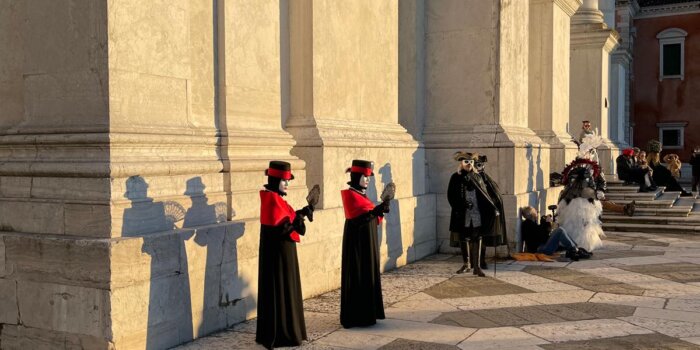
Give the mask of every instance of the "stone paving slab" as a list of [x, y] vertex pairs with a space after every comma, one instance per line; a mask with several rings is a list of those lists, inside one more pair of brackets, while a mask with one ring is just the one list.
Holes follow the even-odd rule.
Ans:
[[382, 350], [456, 350], [460, 349], [456, 346], [447, 345], [443, 344], [426, 342], [411, 340], [402, 339], [398, 339], [380, 348]]
[[658, 334], [646, 334], [642, 335], [633, 335], [600, 339], [560, 343], [545, 345], [540, 346], [548, 350], [693, 350], [700, 349], [700, 346], [681, 340], [667, 336]]
[[545, 340], [532, 335], [518, 328], [512, 327], [502, 327], [498, 328], [492, 328], [480, 329], [464, 341], [457, 346], [464, 350], [498, 350], [512, 348], [514, 350], [516, 345], [518, 349], [538, 348], [533, 346], [549, 343]]
[[425, 293], [439, 299], [449, 299], [471, 297], [500, 295], [524, 293], [528, 293], [533, 291], [492, 278], [488, 277], [484, 278], [472, 277], [454, 277], [441, 283], [432, 286], [423, 291]]
[[349, 329], [346, 331], [355, 333], [358, 338], [367, 334], [395, 338], [451, 345], [456, 345], [476, 331], [476, 329], [469, 328], [448, 326], [436, 324], [390, 319], [386, 319], [370, 327], [358, 327]]
[[[387, 318], [370, 327], [343, 329], [339, 323], [339, 289], [304, 301], [309, 339], [297, 348], [314, 350], [345, 349], [485, 349], [522, 350], [569, 349], [699, 349], [700, 339], [700, 236], [675, 235], [627, 232], [609, 234], [602, 249], [595, 251], [593, 259], [571, 262], [562, 258], [557, 263], [500, 261], [485, 271], [487, 278], [479, 278], [469, 274], [459, 275], [453, 274], [461, 265], [461, 257], [438, 253], [419, 262], [382, 274], [382, 284]], [[228, 330], [183, 345], [178, 349], [262, 349], [255, 342], [255, 319], [237, 324]]]
[[598, 319], [594, 320], [587, 320], [559, 323], [555, 323], [523, 326], [522, 329], [527, 332], [551, 342], [559, 342], [583, 340], [606, 338], [636, 334], [648, 334], [653, 332], [647, 329], [616, 319]]
[[693, 322], [675, 321], [656, 318], [650, 318], [634, 316], [626, 317], [620, 318], [620, 320], [663, 334], [673, 337], [681, 338], [682, 337], [700, 337], [700, 324]]
[[689, 263], [669, 263], [655, 264], [642, 264], [635, 266], [621, 266], [620, 268], [630, 271], [653, 276], [660, 278], [682, 283], [695, 282], [700, 282], [700, 265]]
[[529, 267], [524, 270], [525, 272], [570, 285], [576, 286], [590, 291], [601, 292], [616, 294], [643, 295], [645, 290], [636, 286], [623, 283], [604, 277], [593, 275], [580, 271], [568, 269], [561, 269], [545, 267]]
[[378, 349], [396, 340], [396, 338], [367, 334], [365, 334], [359, 338], [355, 332], [349, 332], [345, 330], [338, 330], [319, 339], [316, 343], [317, 344], [328, 346], [332, 348], [361, 349], [373, 350]]

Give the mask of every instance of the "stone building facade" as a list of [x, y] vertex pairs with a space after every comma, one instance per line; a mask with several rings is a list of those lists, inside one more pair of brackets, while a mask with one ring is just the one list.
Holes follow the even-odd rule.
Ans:
[[[620, 15], [624, 15], [626, 19], [620, 27], [620, 32], [633, 33], [626, 45], [632, 61], [632, 99], [633, 143], [643, 148], [649, 140], [656, 139], [664, 144], [664, 154], [671, 153], [678, 154], [683, 162], [688, 162], [694, 146], [700, 146], [700, 125], [697, 121], [700, 114], [700, 101], [695, 97], [700, 89], [700, 61], [694, 58], [700, 55], [700, 1], [676, 0], [630, 0], [620, 6]], [[690, 177], [690, 169], [684, 169], [684, 177]]]
[[[615, 47], [616, 33], [603, 25], [597, 0], [211, 0], [146, 1], [126, 0], [0, 1], [0, 296], [0, 348], [66, 347], [137, 349], [163, 349], [227, 327], [256, 315], [259, 193], [269, 159], [290, 161], [296, 178], [287, 200], [295, 207], [302, 207], [307, 189], [318, 183], [323, 190], [318, 212], [298, 247], [304, 296], [312, 296], [339, 287], [343, 213], [340, 195], [348, 176], [343, 172], [353, 158], [375, 160], [375, 174], [368, 193], [372, 200], [387, 182], [395, 182], [399, 190], [380, 232], [382, 269], [391, 269], [438, 251], [447, 251], [449, 211], [445, 193], [450, 174], [457, 169], [450, 155], [457, 150], [472, 150], [489, 156], [487, 168], [503, 190], [511, 250], [516, 245], [519, 206], [554, 204], [560, 189], [549, 187], [549, 171], [560, 171], [576, 152], [570, 136], [578, 133], [582, 116], [596, 122], [607, 135], [608, 53]], [[607, 146], [608, 159], [614, 155], [615, 144]]]

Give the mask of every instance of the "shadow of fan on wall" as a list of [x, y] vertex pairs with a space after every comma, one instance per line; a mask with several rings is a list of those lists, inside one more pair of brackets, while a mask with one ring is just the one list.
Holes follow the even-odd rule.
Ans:
[[227, 204], [223, 202], [209, 204], [201, 176], [188, 179], [184, 194], [190, 198], [191, 206], [187, 209], [176, 201], [157, 202], [148, 196], [148, 183], [140, 176], [133, 176], [127, 179], [125, 197], [131, 201], [131, 207], [124, 210], [122, 237], [139, 237], [143, 240], [142, 251], [150, 256], [150, 276], [144, 280], [148, 285], [148, 319], [146, 327], [146, 349], [165, 349], [225, 328], [244, 320], [249, 311], [256, 304], [248, 282], [239, 276], [237, 240], [244, 236], [245, 224], [226, 221]]

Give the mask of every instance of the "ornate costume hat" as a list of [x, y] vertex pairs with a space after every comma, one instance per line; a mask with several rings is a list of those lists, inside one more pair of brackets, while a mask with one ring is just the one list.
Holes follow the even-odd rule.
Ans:
[[[458, 151], [454, 153], [453, 158], [453, 159], [457, 161], [468, 160], [472, 160], [476, 161], [480, 159], [480, 157], [478, 153], [471, 153], [459, 151]], [[484, 162], [486, 161], [484, 157]]]
[[346, 169], [346, 172], [361, 174], [367, 176], [374, 176], [373, 170], [374, 162], [363, 160], [353, 160], [351, 167]]
[[291, 167], [290, 163], [282, 161], [270, 161], [269, 168], [265, 170], [265, 175], [269, 177], [284, 180], [292, 180], [295, 178], [291, 172]]

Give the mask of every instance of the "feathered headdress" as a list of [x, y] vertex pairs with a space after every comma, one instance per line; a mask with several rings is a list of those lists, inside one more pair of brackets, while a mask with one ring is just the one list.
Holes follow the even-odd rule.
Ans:
[[591, 134], [588, 134], [583, 138], [581, 143], [579, 146], [579, 151], [577, 155], [578, 158], [586, 159], [590, 159], [594, 154], [597, 156], [597, 152], [595, 151], [599, 146], [603, 144], [603, 138], [598, 134], [597, 129]]
[[566, 185], [571, 181], [569, 176], [573, 171], [582, 170], [589, 171], [594, 179], [598, 177], [600, 173], [600, 167], [596, 161], [588, 159], [582, 158], [577, 158], [565, 167], [565, 168], [562, 172], [562, 184]]

